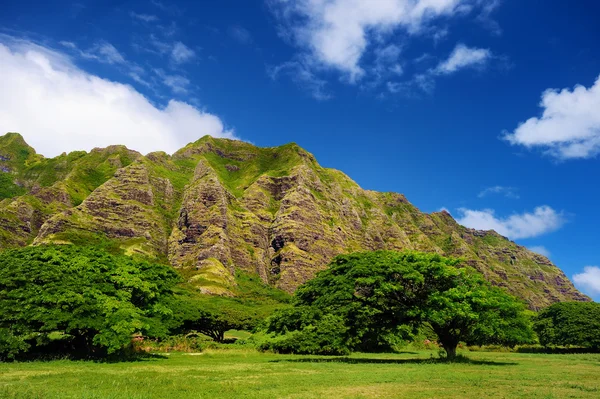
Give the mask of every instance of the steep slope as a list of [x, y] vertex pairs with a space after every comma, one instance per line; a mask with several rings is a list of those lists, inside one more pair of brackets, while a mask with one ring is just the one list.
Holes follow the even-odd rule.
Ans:
[[557, 301], [589, 299], [577, 291], [561, 270], [544, 257], [533, 253], [492, 231], [476, 231], [458, 225], [447, 212], [423, 214], [401, 194], [366, 191], [341, 172], [320, 167], [313, 156], [295, 144], [272, 148], [259, 148], [244, 142], [206, 137], [188, 145], [171, 156], [164, 153], [154, 153], [144, 156], [119, 146], [67, 154], [51, 159], [40, 157], [17, 134], [0, 137], [0, 192], [7, 193], [0, 204], [0, 243], [2, 247], [53, 242], [85, 243], [110, 241], [131, 255], [148, 257], [167, 262], [178, 268], [204, 292], [232, 296], [236, 270], [255, 273], [265, 282], [290, 292], [323, 268], [337, 254], [350, 251], [385, 249], [414, 249], [461, 257], [470, 265], [483, 272], [488, 279], [528, 301], [533, 309]]

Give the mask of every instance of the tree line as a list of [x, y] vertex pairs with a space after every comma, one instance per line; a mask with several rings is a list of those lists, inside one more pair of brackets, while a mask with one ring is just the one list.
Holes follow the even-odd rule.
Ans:
[[9, 250], [0, 253], [0, 359], [11, 359], [60, 353], [78, 357], [100, 358], [121, 353], [131, 347], [132, 337], [138, 335], [159, 340], [175, 335], [201, 333], [222, 343], [226, 331], [231, 329], [259, 331], [262, 338], [257, 344], [259, 349], [283, 353], [338, 355], [358, 351], [378, 351], [390, 349], [399, 339], [410, 340], [420, 331], [427, 330], [434, 335], [449, 359], [455, 358], [458, 343], [473, 345], [497, 344], [511, 346], [535, 343], [600, 348], [600, 305], [595, 303], [561, 303], [553, 305], [536, 315], [527, 309], [525, 304], [500, 288], [491, 286], [475, 269], [461, 266], [459, 260], [428, 253], [380, 251], [341, 255], [335, 258], [328, 267], [298, 289], [291, 302], [268, 315], [242, 300], [207, 299], [182, 286], [182, 278], [172, 267], [107, 252], [103, 248], [66, 245], [51, 245]]

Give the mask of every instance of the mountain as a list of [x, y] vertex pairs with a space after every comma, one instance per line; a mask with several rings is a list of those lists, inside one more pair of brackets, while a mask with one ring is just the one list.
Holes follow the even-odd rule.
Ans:
[[325, 267], [335, 255], [346, 252], [381, 249], [412, 249], [462, 257], [466, 263], [481, 271], [489, 281], [526, 300], [534, 310], [558, 301], [585, 301], [590, 299], [576, 290], [565, 274], [544, 256], [534, 253], [492, 231], [478, 231], [461, 226], [446, 212], [422, 213], [401, 194], [364, 190], [342, 172], [321, 167], [312, 155], [293, 143], [271, 148], [260, 148], [244, 142], [206, 136], [170, 155], [160, 151], [144, 155], [121, 146], [73, 152], [49, 159], [37, 154], [16, 132], [0, 136], [0, 248], [51, 243], [100, 244], [118, 247], [128, 254], [170, 263], [203, 292], [228, 296], [236, 284], [235, 271], [255, 272], [266, 283], [290, 292]]

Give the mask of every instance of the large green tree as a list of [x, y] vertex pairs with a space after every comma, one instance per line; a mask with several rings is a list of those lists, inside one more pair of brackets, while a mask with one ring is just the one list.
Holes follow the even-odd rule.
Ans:
[[545, 346], [573, 346], [596, 349], [600, 349], [600, 303], [590, 302], [564, 302], [562, 303], [556, 303], [541, 311], [536, 318], [534, 328], [539, 338], [540, 343]]
[[136, 260], [122, 255], [111, 255], [98, 248], [62, 245], [31, 247], [0, 252], [0, 356], [13, 357], [23, 352], [42, 349], [61, 337], [59, 350], [72, 354], [91, 356], [100, 356], [118, 351], [129, 344], [134, 333], [157, 336], [166, 333], [166, 328], [161, 327], [161, 320], [169, 317], [171, 310], [161, 300], [170, 296], [172, 287], [180, 280], [178, 275], [171, 267]]
[[296, 305], [315, 307], [323, 312], [338, 315], [345, 321], [348, 346], [367, 350], [376, 337], [401, 333], [405, 327], [415, 328], [425, 323], [431, 326], [450, 359], [455, 357], [458, 343], [462, 341], [474, 344], [502, 344], [511, 345], [534, 341], [529, 315], [522, 303], [499, 288], [493, 287], [475, 270], [469, 267], [458, 267], [461, 261], [434, 254], [411, 252], [376, 251], [337, 256], [331, 263], [328, 268], [299, 288], [296, 294]]
[[189, 295], [181, 295], [170, 302], [170, 306], [173, 310], [173, 317], [169, 322], [171, 334], [178, 334], [201, 333], [210, 337], [217, 342], [223, 342], [225, 332], [232, 329], [241, 330], [252, 330], [263, 318], [252, 305], [242, 303], [233, 298], [201, 297], [196, 297]]

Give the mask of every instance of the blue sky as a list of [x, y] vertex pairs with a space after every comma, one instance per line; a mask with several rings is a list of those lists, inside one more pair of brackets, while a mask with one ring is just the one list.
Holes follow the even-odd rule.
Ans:
[[261, 146], [274, 146], [294, 141], [314, 154], [323, 166], [341, 169], [366, 189], [401, 192], [423, 211], [449, 210], [462, 224], [478, 228], [492, 228], [526, 246], [548, 255], [585, 292], [600, 300], [599, 212], [600, 92], [600, 26], [597, 22], [600, 6], [597, 1], [503, 0], [230, 0], [186, 2], [154, 1], [4, 1], [0, 6], [0, 131], [20, 131], [29, 143], [47, 157], [71, 150], [121, 143], [145, 153], [162, 148], [170, 152], [206, 134], [243, 139]]

